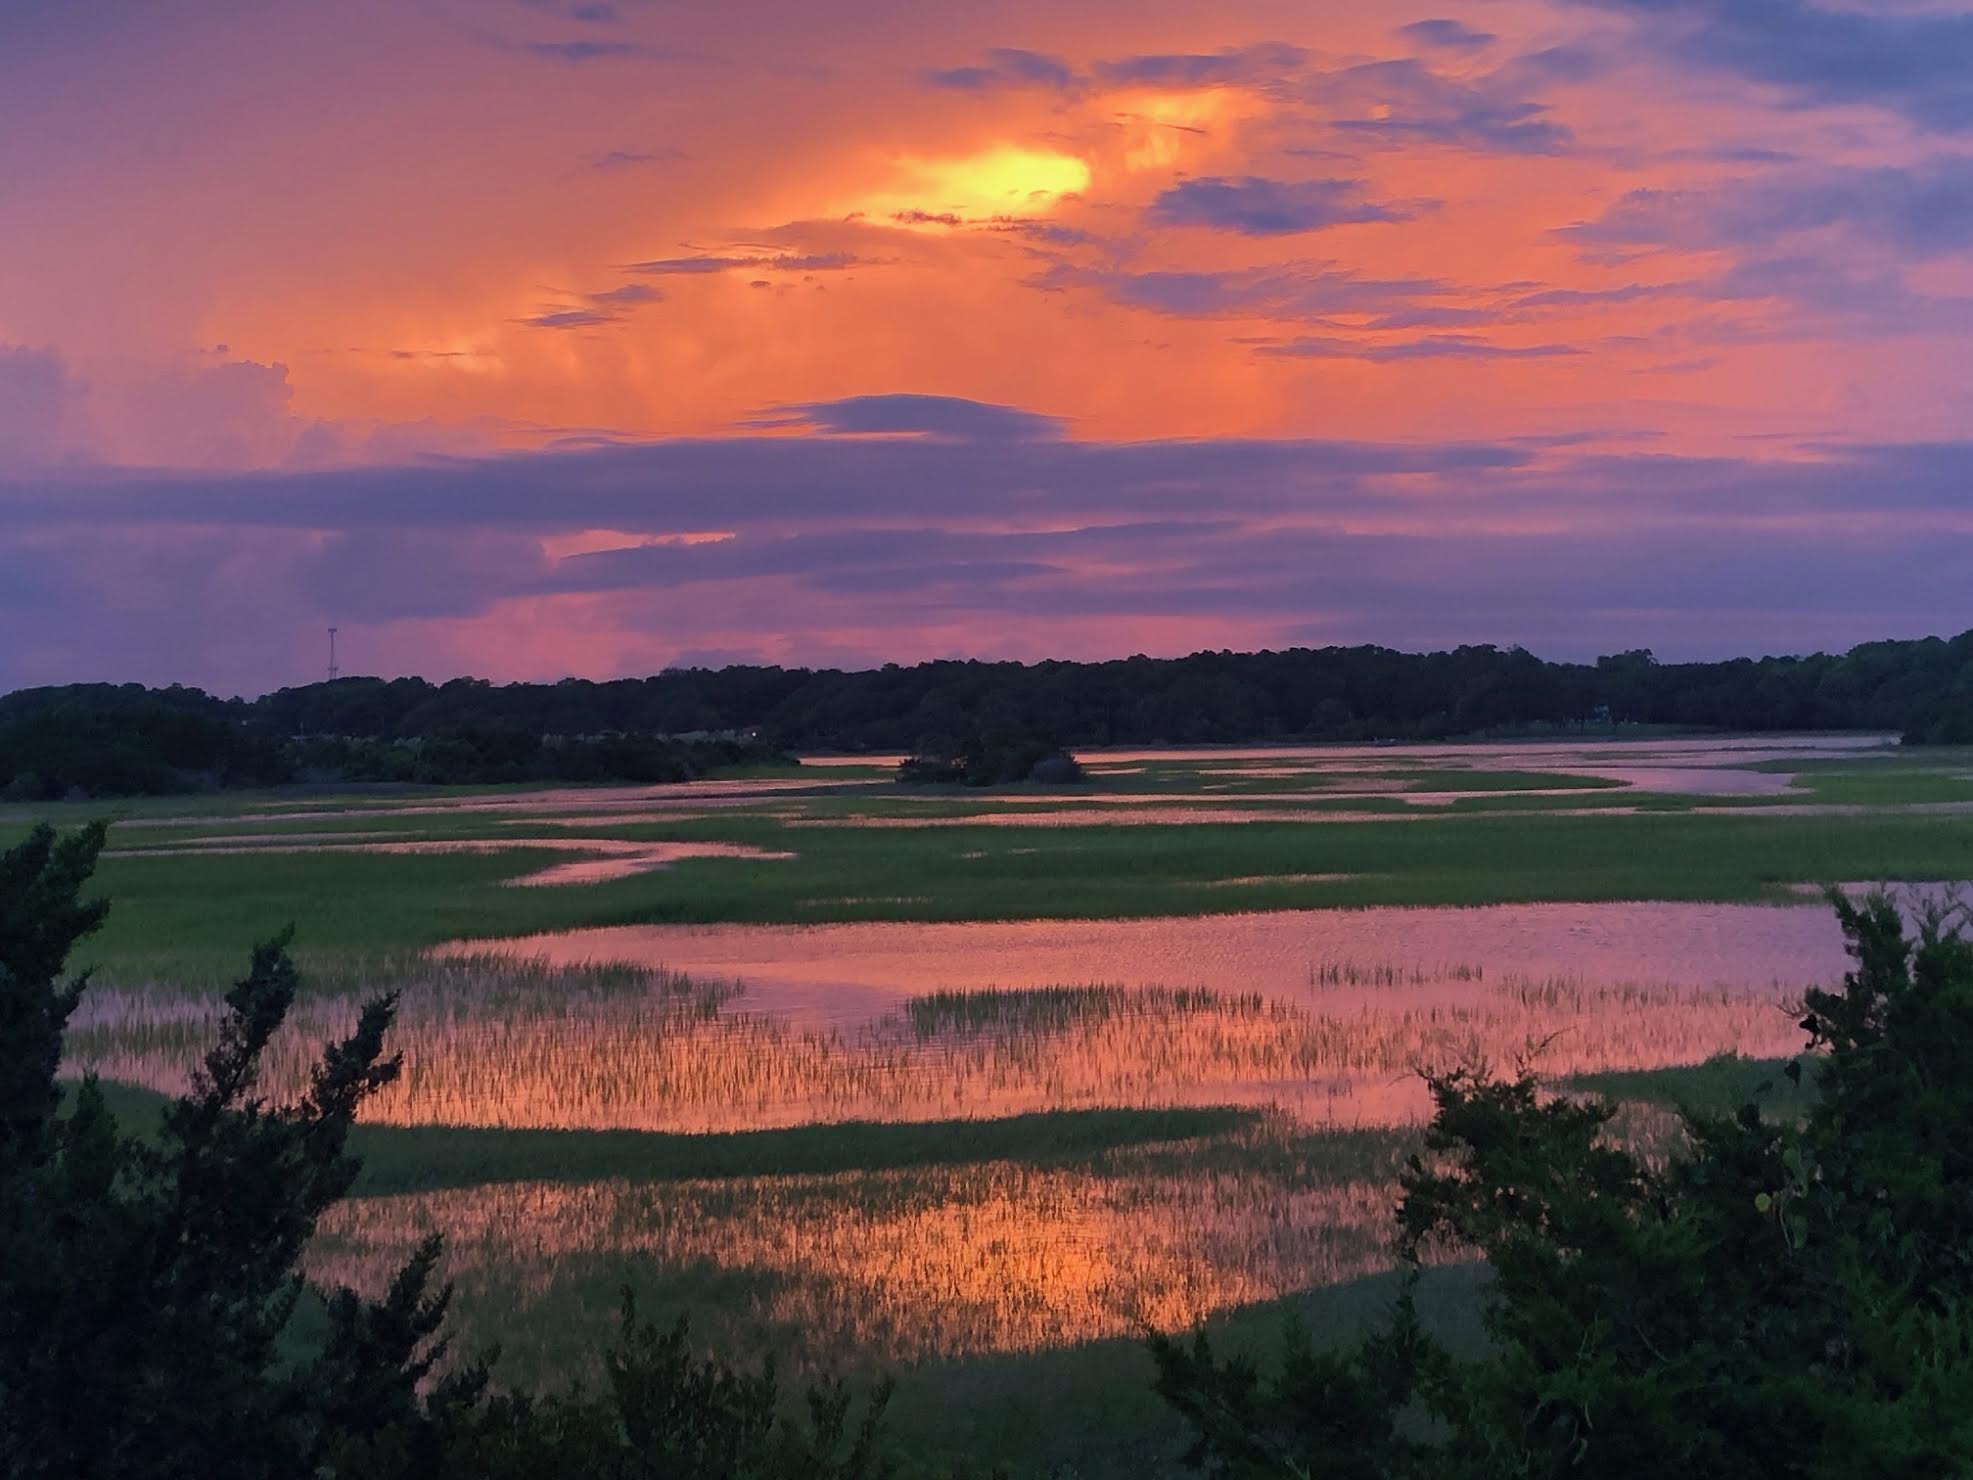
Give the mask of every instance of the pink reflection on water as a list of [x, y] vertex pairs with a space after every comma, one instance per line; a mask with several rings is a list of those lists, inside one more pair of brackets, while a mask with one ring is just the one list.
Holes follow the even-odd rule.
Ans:
[[[1324, 962], [1483, 963], [1487, 975], [1700, 986], [1725, 983], [1800, 987], [1831, 980], [1846, 968], [1840, 929], [1827, 908], [1646, 902], [1263, 912], [1125, 920], [1040, 920], [928, 923], [872, 922], [802, 926], [748, 925], [611, 927], [448, 946], [448, 952], [510, 956], [558, 966], [621, 961], [747, 984], [749, 1007], [810, 1023], [842, 1023], [839, 1000], [860, 1020], [876, 996], [897, 1002], [920, 992], [1103, 982], [1262, 993], [1284, 1001], [1307, 1003], [1313, 975]], [[1391, 1006], [1389, 993], [1348, 1002], [1350, 1007]]]
[[1293, 759], [1306, 762], [1311, 769], [1409, 767], [1430, 764], [1474, 765], [1476, 769], [1553, 769], [1571, 762], [1630, 764], [1643, 757], [1697, 765], [1727, 763], [1738, 765], [1863, 753], [1896, 746], [1895, 734], [1810, 734], [1656, 740], [1455, 742], [1389, 745], [1335, 744], [1078, 749], [1076, 757], [1086, 763], [1107, 764], [1282, 762]]
[[1386, 1180], [1273, 1175], [1237, 1166], [1160, 1171], [1127, 1152], [1118, 1171], [1055, 1170], [1008, 1162], [897, 1173], [742, 1178], [700, 1182], [513, 1183], [345, 1202], [329, 1212], [308, 1263], [313, 1278], [380, 1290], [416, 1238], [436, 1230], [446, 1238], [447, 1276], [460, 1282], [464, 1307], [525, 1308], [540, 1322], [568, 1321], [567, 1271], [604, 1256], [681, 1270], [709, 1264], [772, 1276], [753, 1315], [829, 1348], [879, 1354], [885, 1362], [1054, 1347], [1151, 1328], [1179, 1332], [1219, 1310], [1362, 1277], [1390, 1267], [1389, 1220], [1396, 1189]]
[[[950, 816], [865, 816], [788, 820], [790, 828], [845, 827], [864, 829], [920, 829], [983, 826], [1035, 828], [1063, 828], [1148, 825], [1193, 826], [1209, 824], [1268, 822], [1276, 823], [1405, 822], [1425, 814], [1318, 809], [1307, 805], [1234, 807], [1216, 804], [1201, 805], [1195, 796], [1187, 805], [1150, 806], [1132, 805], [1141, 799], [1072, 798], [1023, 810], [984, 811]], [[1100, 801], [1114, 805], [1073, 805]]]
[[297, 837], [293, 834], [232, 835], [171, 846], [106, 851], [104, 857], [127, 858], [348, 852], [382, 854], [498, 853], [529, 849], [583, 854], [582, 858], [503, 881], [516, 886], [573, 885], [601, 882], [661, 869], [679, 861], [704, 858], [789, 860], [796, 854], [721, 842], [636, 842], [618, 839], [549, 837], [444, 840], [350, 841], [367, 835], [338, 833], [318, 839]]

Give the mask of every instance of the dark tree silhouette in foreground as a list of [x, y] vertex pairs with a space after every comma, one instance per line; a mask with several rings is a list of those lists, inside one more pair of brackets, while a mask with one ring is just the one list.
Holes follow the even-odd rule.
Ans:
[[368, 1003], [350, 1037], [327, 1047], [298, 1100], [271, 1104], [257, 1084], [261, 1056], [285, 1018], [299, 986], [283, 935], [257, 948], [189, 1095], [172, 1104], [148, 1139], [120, 1129], [93, 1079], [64, 1092], [57, 1078], [64, 1029], [87, 989], [86, 977], [63, 975], [71, 949], [104, 920], [105, 903], [81, 899], [105, 835], [100, 824], [62, 839], [43, 826], [0, 858], [0, 1475], [224, 1480], [449, 1477], [501, 1480], [578, 1474], [641, 1480], [739, 1480], [790, 1475], [855, 1480], [884, 1473], [881, 1390], [853, 1423], [851, 1397], [838, 1387], [813, 1392], [806, 1422], [783, 1421], [773, 1369], [741, 1373], [691, 1353], [683, 1325], [665, 1333], [639, 1321], [627, 1294], [620, 1342], [606, 1356], [607, 1388], [545, 1396], [490, 1392], [485, 1361], [443, 1363], [449, 1286], [438, 1284], [439, 1241], [421, 1243], [378, 1300], [331, 1292], [309, 1337], [294, 1319], [308, 1293], [299, 1262], [322, 1214], [349, 1191], [359, 1167], [347, 1144], [360, 1105], [398, 1075], [398, 1059], [383, 1052], [396, 1004], [388, 994]]
[[1220, 1359], [1205, 1340], [1153, 1342], [1161, 1392], [1191, 1424], [1193, 1463], [1218, 1476], [1493, 1477], [1929, 1477], [1973, 1471], [1973, 950], [1937, 911], [1921, 915], [1915, 941], [1887, 897], [1854, 904], [1832, 894], [1855, 963], [1839, 990], [1808, 992], [1803, 1023], [1812, 1055], [1787, 1067], [1792, 1078], [1814, 1073], [1816, 1094], [1800, 1119], [1770, 1119], [1753, 1103], [1732, 1115], [1687, 1114], [1685, 1149], [1659, 1165], [1610, 1144], [1611, 1105], [1544, 1096], [1532, 1079], [1459, 1072], [1432, 1082], [1437, 1107], [1425, 1148], [1404, 1174], [1398, 1248], [1412, 1264], [1434, 1243], [1483, 1255], [1492, 1269], [1485, 1354], [1460, 1361], [1426, 1336], [1407, 1293], [1388, 1328], [1355, 1351], [1318, 1351], [1298, 1340], [1266, 1376], [1247, 1358]]

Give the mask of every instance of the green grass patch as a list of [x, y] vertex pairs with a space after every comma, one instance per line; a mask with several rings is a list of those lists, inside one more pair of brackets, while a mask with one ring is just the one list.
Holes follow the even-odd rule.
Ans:
[[1733, 1054], [1721, 1054], [1697, 1064], [1649, 1070], [1615, 1071], [1575, 1076], [1557, 1085], [1564, 1092], [1705, 1114], [1729, 1114], [1747, 1104], [1757, 1104], [1773, 1118], [1789, 1119], [1805, 1111], [1814, 1097], [1814, 1062], [1807, 1060], [1799, 1083], [1783, 1073], [1790, 1059], [1747, 1059]]
[[1837, 805], [1875, 807], [1973, 802], [1973, 773], [1900, 769], [1881, 772], [1836, 772], [1797, 778], [1795, 790], [1808, 789], [1816, 802]]
[[[910, 1122], [855, 1122], [716, 1134], [676, 1134], [620, 1130], [576, 1131], [357, 1124], [348, 1148], [363, 1164], [353, 1196], [376, 1196], [517, 1181], [584, 1182], [623, 1177], [648, 1182], [832, 1175], [1009, 1161], [1042, 1167], [1083, 1162], [1120, 1149], [1227, 1136], [1259, 1126], [1261, 1111], [1232, 1107], [1061, 1110], [997, 1118]], [[147, 1139], [153, 1136], [168, 1097], [127, 1083], [98, 1081], [109, 1107], [127, 1131]]]
[[[1196, 1474], [1181, 1463], [1188, 1431], [1154, 1391], [1155, 1368], [1143, 1343], [1122, 1337], [1051, 1350], [929, 1364], [900, 1372], [893, 1407], [893, 1430], [913, 1456], [970, 1464], [977, 1475], [1000, 1465], [1012, 1477], [1075, 1477], [1079, 1480], [1172, 1480]], [[1276, 1364], [1291, 1324], [1311, 1333], [1318, 1347], [1337, 1348], [1357, 1342], [1387, 1322], [1402, 1287], [1398, 1274], [1382, 1274], [1221, 1312], [1203, 1324], [1209, 1338], [1220, 1351], [1246, 1353], [1266, 1368]], [[1480, 1315], [1490, 1274], [1479, 1264], [1460, 1264], [1425, 1270], [1416, 1293], [1417, 1310], [1426, 1329], [1458, 1354], [1476, 1354], [1486, 1342]]]
[[[108, 858], [97, 882], [114, 903], [106, 929], [84, 946], [81, 960], [212, 980], [235, 973], [251, 943], [294, 921], [301, 952], [376, 955], [463, 937], [513, 936], [582, 926], [645, 923], [816, 923], [836, 921], [1147, 917], [1287, 908], [1627, 900], [1780, 901], [1788, 886], [1838, 880], [1929, 881], [1973, 878], [1973, 830], [1958, 818], [1903, 814], [1800, 818], [1743, 812], [1588, 817], [1531, 813], [1431, 816], [1401, 823], [1342, 822], [1054, 827], [793, 827], [765, 818], [729, 814], [625, 833], [746, 843], [797, 853], [793, 860], [695, 859], [639, 876], [579, 887], [505, 888], [502, 882], [568, 856], [539, 850], [409, 855], [337, 853]], [[1219, 880], [1279, 877], [1281, 881], [1220, 888]]]
[[612, 1178], [671, 1181], [830, 1175], [1012, 1161], [1041, 1166], [1078, 1162], [1118, 1148], [1225, 1135], [1259, 1123], [1257, 1111], [1219, 1107], [1195, 1109], [1054, 1111], [983, 1120], [817, 1124], [776, 1130], [695, 1135], [624, 1131], [565, 1131], [359, 1125], [350, 1146], [365, 1166], [355, 1193], [373, 1195], [508, 1181], [584, 1182]]
[[1191, 1012], [1218, 1015], [1237, 1010], [1259, 1012], [1263, 1003], [1259, 993], [1232, 997], [1203, 988], [1132, 988], [1095, 984], [1006, 989], [943, 990], [910, 998], [902, 1006], [905, 1017], [921, 1040], [949, 1034], [1010, 1033], [1047, 1033], [1150, 1009], [1175, 1014]]

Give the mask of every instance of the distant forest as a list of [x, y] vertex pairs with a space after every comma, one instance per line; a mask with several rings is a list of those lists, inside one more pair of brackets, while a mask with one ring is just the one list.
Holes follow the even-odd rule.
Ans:
[[1954, 638], [1870, 643], [1843, 654], [1669, 664], [1640, 649], [1582, 664], [1546, 662], [1521, 649], [1474, 646], [1420, 655], [1373, 647], [1199, 653], [1179, 659], [1132, 658], [1098, 663], [941, 661], [860, 671], [744, 667], [675, 670], [640, 679], [522, 684], [352, 677], [277, 691], [255, 700], [221, 699], [187, 687], [74, 685], [18, 691], [0, 698], [0, 789], [17, 798], [121, 794], [296, 781], [492, 782], [542, 780], [681, 781], [723, 766], [774, 761], [797, 749], [842, 752], [956, 751], [984, 735], [1070, 746], [1442, 739], [1659, 727], [1739, 731], [1884, 729], [1912, 744], [1973, 743], [1973, 631]]

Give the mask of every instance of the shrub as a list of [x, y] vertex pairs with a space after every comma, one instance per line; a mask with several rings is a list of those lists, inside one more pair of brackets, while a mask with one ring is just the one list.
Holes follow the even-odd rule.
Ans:
[[1433, 1245], [1482, 1253], [1494, 1274], [1486, 1315], [1491, 1350], [1460, 1361], [1425, 1336], [1406, 1295], [1387, 1330], [1356, 1351], [1322, 1352], [1297, 1342], [1266, 1377], [1250, 1359], [1220, 1360], [1205, 1341], [1154, 1340], [1160, 1391], [1191, 1424], [1193, 1463], [1213, 1474], [1426, 1477], [1837, 1477], [1967, 1474], [1973, 1459], [1973, 948], [1934, 911], [1921, 917], [1913, 940], [1887, 898], [1856, 905], [1832, 895], [1855, 965], [1838, 990], [1809, 992], [1802, 1024], [1817, 1057], [1789, 1065], [1791, 1076], [1816, 1072], [1818, 1093], [1800, 1123], [1771, 1120], [1753, 1103], [1732, 1115], [1687, 1115], [1685, 1150], [1657, 1167], [1609, 1143], [1610, 1104], [1545, 1096], [1527, 1074], [1505, 1081], [1474, 1071], [1437, 1077], [1427, 1149], [1405, 1171], [1397, 1241], [1412, 1269]]

